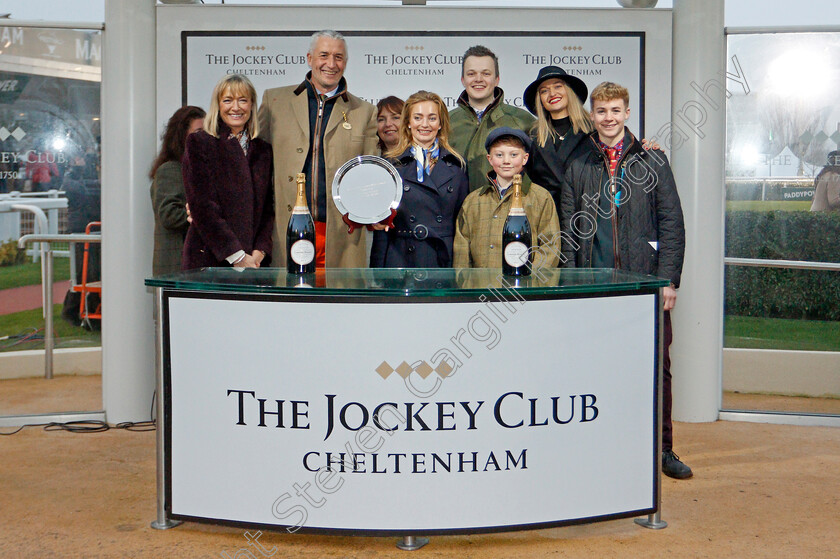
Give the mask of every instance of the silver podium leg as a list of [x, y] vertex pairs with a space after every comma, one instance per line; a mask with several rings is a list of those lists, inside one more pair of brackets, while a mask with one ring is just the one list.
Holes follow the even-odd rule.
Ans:
[[396, 547], [402, 550], [411, 551], [418, 550], [430, 542], [429, 537], [424, 537], [404, 536], [402, 540], [398, 541]]
[[162, 322], [163, 290], [158, 287], [155, 291], [155, 299], [154, 318], [155, 322], [156, 382], [156, 395], [155, 399], [156, 419], [156, 463], [157, 515], [156, 520], [151, 522], [152, 529], [164, 530], [177, 526], [182, 523], [168, 518], [165, 506], [166, 474], [165, 470], [164, 441], [166, 422], [164, 411], [163, 380], [164, 367], [163, 360], [163, 326]]
[[662, 445], [662, 424], [663, 402], [663, 354], [664, 332], [664, 312], [662, 302], [663, 292], [660, 287], [658, 301], [659, 306], [658, 313], [658, 368], [657, 373], [658, 383], [657, 397], [658, 423], [657, 427], [658, 437], [658, 447], [656, 450], [656, 460], [657, 474], [656, 478], [657, 492], [656, 513], [648, 515], [646, 519], [637, 518], [633, 521], [639, 525], [651, 529], [662, 529], [667, 527], [667, 522], [661, 520], [661, 482], [662, 474], [661, 467]]
[[649, 515], [644, 519], [640, 518], [634, 519], [635, 523], [643, 527], [651, 529], [662, 529], [667, 527], [667, 522], [661, 520], [660, 515], [660, 511], [657, 511], [656, 513]]

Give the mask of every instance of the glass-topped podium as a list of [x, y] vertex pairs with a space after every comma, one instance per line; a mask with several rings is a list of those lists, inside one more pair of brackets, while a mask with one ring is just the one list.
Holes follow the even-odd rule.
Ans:
[[503, 277], [498, 269], [333, 269], [303, 277], [275, 269], [222, 269], [199, 270], [145, 280], [156, 292], [158, 400], [158, 529], [191, 520], [308, 532], [414, 536], [530, 529], [644, 515], [659, 522], [661, 288], [669, 281], [612, 269], [548, 269], [524, 278]]
[[519, 278], [501, 275], [500, 269], [406, 269], [394, 268], [372, 269], [328, 269], [320, 273], [305, 275], [288, 274], [285, 270], [274, 268], [237, 270], [232, 268], [205, 268], [146, 280], [147, 286], [171, 289], [236, 293], [299, 294], [298, 289], [312, 287], [318, 295], [390, 296], [405, 296], [444, 297], [480, 295], [490, 289], [513, 287], [524, 295], [573, 294], [634, 290], [667, 286], [669, 281], [628, 271], [609, 269], [542, 269], [530, 276]]

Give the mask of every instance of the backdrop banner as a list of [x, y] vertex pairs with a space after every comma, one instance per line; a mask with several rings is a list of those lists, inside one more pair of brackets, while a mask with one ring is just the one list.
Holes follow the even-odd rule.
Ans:
[[[505, 93], [505, 102], [524, 109], [522, 96], [526, 86], [535, 79], [540, 68], [549, 65], [559, 66], [584, 81], [590, 90], [603, 81], [617, 82], [629, 88], [631, 99], [632, 128], [642, 136], [644, 97], [645, 32], [538, 32], [484, 33], [448, 32], [432, 33], [355, 31], [346, 33], [349, 55], [346, 76], [350, 92], [374, 104], [383, 97], [393, 94], [403, 99], [421, 89], [438, 93], [450, 108], [454, 108], [463, 89], [460, 80], [463, 53], [471, 46], [483, 45], [495, 52], [499, 59], [501, 86]], [[240, 73], [252, 79], [260, 97], [266, 88], [300, 84], [309, 69], [305, 58], [313, 31], [258, 32], [186, 31], [182, 32], [183, 68], [183, 103], [207, 107], [214, 84], [225, 74]]]

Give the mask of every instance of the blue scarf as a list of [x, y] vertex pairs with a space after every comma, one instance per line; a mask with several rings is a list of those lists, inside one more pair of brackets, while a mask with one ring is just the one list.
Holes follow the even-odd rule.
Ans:
[[432, 165], [436, 163], [439, 157], [439, 146], [438, 141], [436, 138], [431, 148], [427, 149], [421, 147], [415, 144], [411, 146], [410, 150], [412, 155], [417, 162], [417, 180], [422, 183], [424, 180], [424, 169], [425, 171], [425, 175], [430, 175]]

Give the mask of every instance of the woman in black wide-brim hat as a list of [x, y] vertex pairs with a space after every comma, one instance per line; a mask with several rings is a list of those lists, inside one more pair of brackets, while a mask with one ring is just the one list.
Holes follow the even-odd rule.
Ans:
[[540, 68], [537, 78], [525, 89], [523, 100], [527, 109], [538, 118], [531, 133], [534, 142], [528, 163], [527, 171], [531, 180], [547, 189], [552, 195], [559, 209], [561, 185], [568, 161], [577, 150], [584, 149], [582, 142], [593, 129], [590, 119], [583, 106], [589, 92], [584, 82], [578, 78], [568, 74], [561, 68], [554, 66]]

